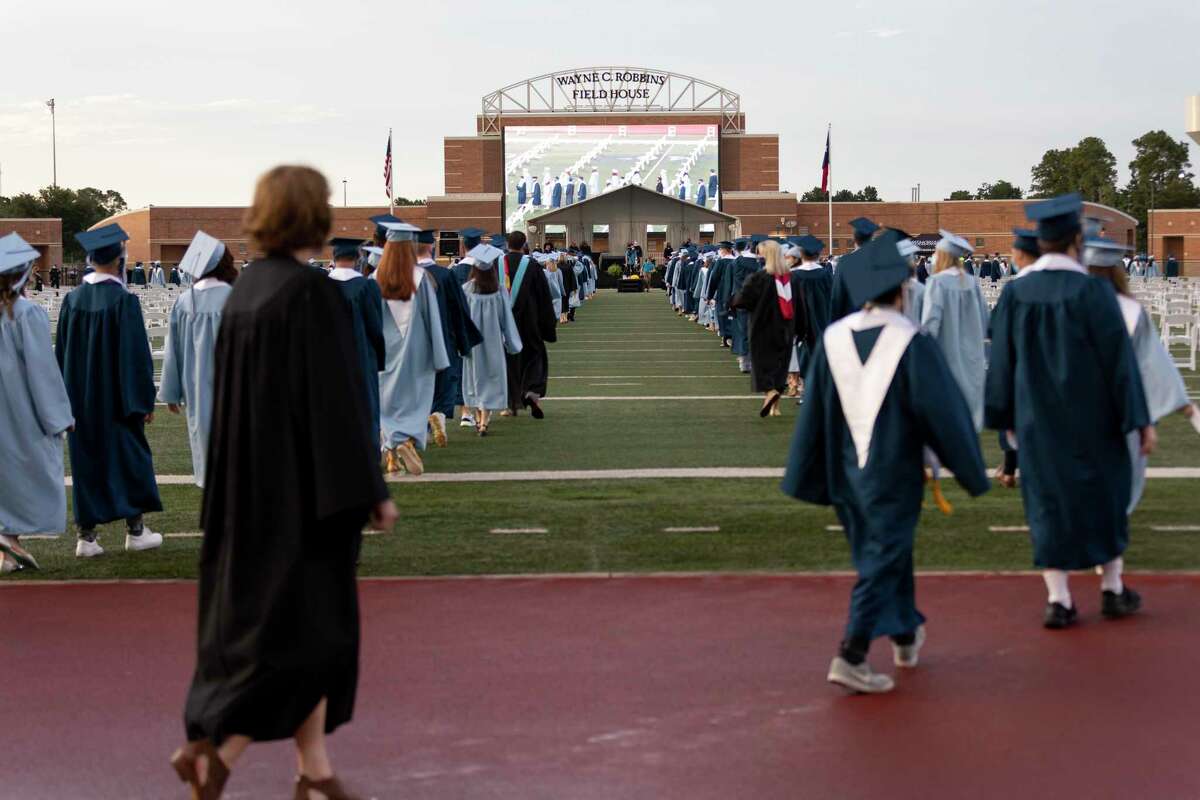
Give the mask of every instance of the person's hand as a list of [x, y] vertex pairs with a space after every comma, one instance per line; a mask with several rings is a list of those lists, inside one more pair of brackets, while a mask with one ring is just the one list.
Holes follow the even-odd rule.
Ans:
[[174, 414], [179, 414], [181, 409], [179, 405], [174, 403], [168, 403], [167, 406], [169, 411]]
[[154, 413], [152, 412], [145, 416], [144, 420], [145, 424], [152, 424], [154, 419]]
[[369, 523], [371, 528], [383, 531], [391, 531], [398, 517], [398, 510], [393, 501], [389, 499], [382, 501], [373, 509]]
[[1140, 453], [1144, 456], [1148, 456], [1153, 453], [1158, 443], [1158, 439], [1155, 427], [1151, 424], [1139, 430], [1141, 445]]

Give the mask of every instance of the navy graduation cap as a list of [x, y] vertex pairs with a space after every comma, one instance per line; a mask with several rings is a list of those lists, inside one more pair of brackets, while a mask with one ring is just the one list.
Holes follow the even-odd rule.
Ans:
[[387, 229], [384, 223], [395, 223], [404, 222], [390, 213], [372, 216], [368, 219], [376, 225], [375, 234], [377, 238], [382, 238], [386, 237]]
[[83, 249], [88, 253], [90, 262], [94, 265], [103, 265], [116, 261], [123, 253], [123, 243], [129, 239], [128, 235], [118, 224], [114, 223], [97, 229], [76, 233], [75, 238]]
[[911, 276], [907, 259], [901, 255], [898, 245], [903, 238], [894, 231], [889, 231], [860, 249], [855, 269], [843, 271], [844, 277], [852, 304], [856, 307], [860, 307], [904, 283]]
[[436, 230], [432, 229], [422, 230], [417, 234], [417, 242], [423, 244], [434, 244], [436, 240]]
[[850, 221], [850, 225], [858, 238], [866, 239], [872, 236], [879, 229], [879, 225], [865, 217], [860, 217]]
[[1027, 229], [1014, 228], [1012, 231], [1014, 238], [1012, 245], [1013, 249], [1032, 255], [1036, 257], [1040, 256], [1040, 249], [1037, 242], [1038, 235], [1036, 231]]
[[750, 243], [755, 246], [762, 243], [770, 238], [763, 234], [754, 234], [749, 237]]
[[473, 248], [479, 244], [485, 232], [479, 228], [469, 227], [460, 230], [459, 234], [463, 241], [464, 247], [469, 250]]
[[507, 250], [507, 238], [502, 234], [498, 233], [491, 236], [490, 241], [491, 246], [501, 250]]
[[811, 235], [806, 235], [797, 238], [794, 244], [800, 247], [801, 250], [810, 255], [818, 255], [824, 248], [824, 243], [819, 239]]
[[734, 240], [736, 247], [740, 250], [750, 243], [751, 239], [748, 237], [743, 236], [738, 238]]
[[1048, 241], [1058, 241], [1072, 236], [1079, 231], [1081, 226], [1080, 217], [1082, 210], [1082, 196], [1078, 193], [1070, 193], [1038, 202], [1028, 204], [1025, 208], [1027, 218], [1037, 223], [1037, 238]]
[[735, 247], [734, 243], [732, 241], [724, 240], [718, 243], [718, 247], [731, 250]]
[[362, 243], [359, 239], [343, 237], [335, 237], [328, 242], [332, 248], [332, 254], [334, 259], [345, 258], [357, 258], [359, 254], [359, 249]]

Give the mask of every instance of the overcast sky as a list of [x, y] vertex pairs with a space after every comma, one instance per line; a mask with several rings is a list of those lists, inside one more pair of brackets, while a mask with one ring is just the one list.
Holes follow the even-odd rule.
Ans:
[[1136, 135], [1157, 128], [1185, 140], [1185, 101], [1200, 90], [1197, 50], [1200, 3], [1175, 0], [1102, 2], [867, 0], [825, 3], [743, 0], [705, 4], [672, 0], [413, 2], [212, 0], [208, 3], [59, 1], [12, 3], [4, 12], [6, 79], [0, 83], [0, 193], [34, 191], [51, 181], [50, 117], [44, 101], [56, 97], [59, 184], [120, 190], [130, 205], [245, 205], [257, 174], [279, 162], [305, 162], [322, 169], [340, 194], [346, 178], [350, 205], [385, 203], [381, 172], [387, 129], [393, 127], [397, 195], [420, 196], [443, 193], [442, 136], [472, 134], [483, 93], [550, 71], [616, 64], [688, 73], [739, 93], [750, 133], [779, 133], [781, 188], [801, 192], [818, 182], [826, 125], [832, 122], [835, 188], [875, 185], [886, 200], [907, 200], [918, 182], [925, 200], [1003, 177], [1027, 188], [1030, 168], [1047, 148], [1070, 146], [1086, 135], [1101, 136], [1117, 156], [1123, 182]]

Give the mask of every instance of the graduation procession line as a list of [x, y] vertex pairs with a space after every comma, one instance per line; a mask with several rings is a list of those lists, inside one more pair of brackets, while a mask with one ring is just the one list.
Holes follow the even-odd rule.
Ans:
[[[441, 483], [559, 481], [629, 480], [646, 479], [778, 479], [783, 477], [785, 469], [776, 467], [685, 467], [681, 468], [658, 468], [526, 471], [488, 471], [437, 473], [427, 472], [420, 476], [404, 475], [388, 475], [386, 481], [392, 483]], [[1200, 479], [1200, 467], [1149, 467], [1146, 476], [1152, 479]], [[157, 475], [156, 480], [159, 485], [194, 485], [193, 475]], [[1198, 525], [1163, 529], [1200, 530]], [[69, 475], [65, 477], [65, 486], [72, 486], [72, 479]], [[941, 474], [944, 479], [952, 479], [952, 475], [943, 470]], [[639, 398], [608, 398], [627, 400]], [[687, 399], [683, 398], [660, 398], [665, 399]]]

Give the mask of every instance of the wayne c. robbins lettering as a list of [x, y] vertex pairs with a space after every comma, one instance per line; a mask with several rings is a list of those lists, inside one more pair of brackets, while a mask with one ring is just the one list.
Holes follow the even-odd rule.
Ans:
[[[580, 86], [600, 84], [610, 84], [603, 88], [574, 88], [570, 96], [575, 100], [629, 100], [650, 99], [650, 88], [666, 84], [667, 76], [663, 74], [623, 71], [595, 71], [556, 76], [556, 81], [561, 86]], [[635, 84], [631, 88], [626, 84]]]

